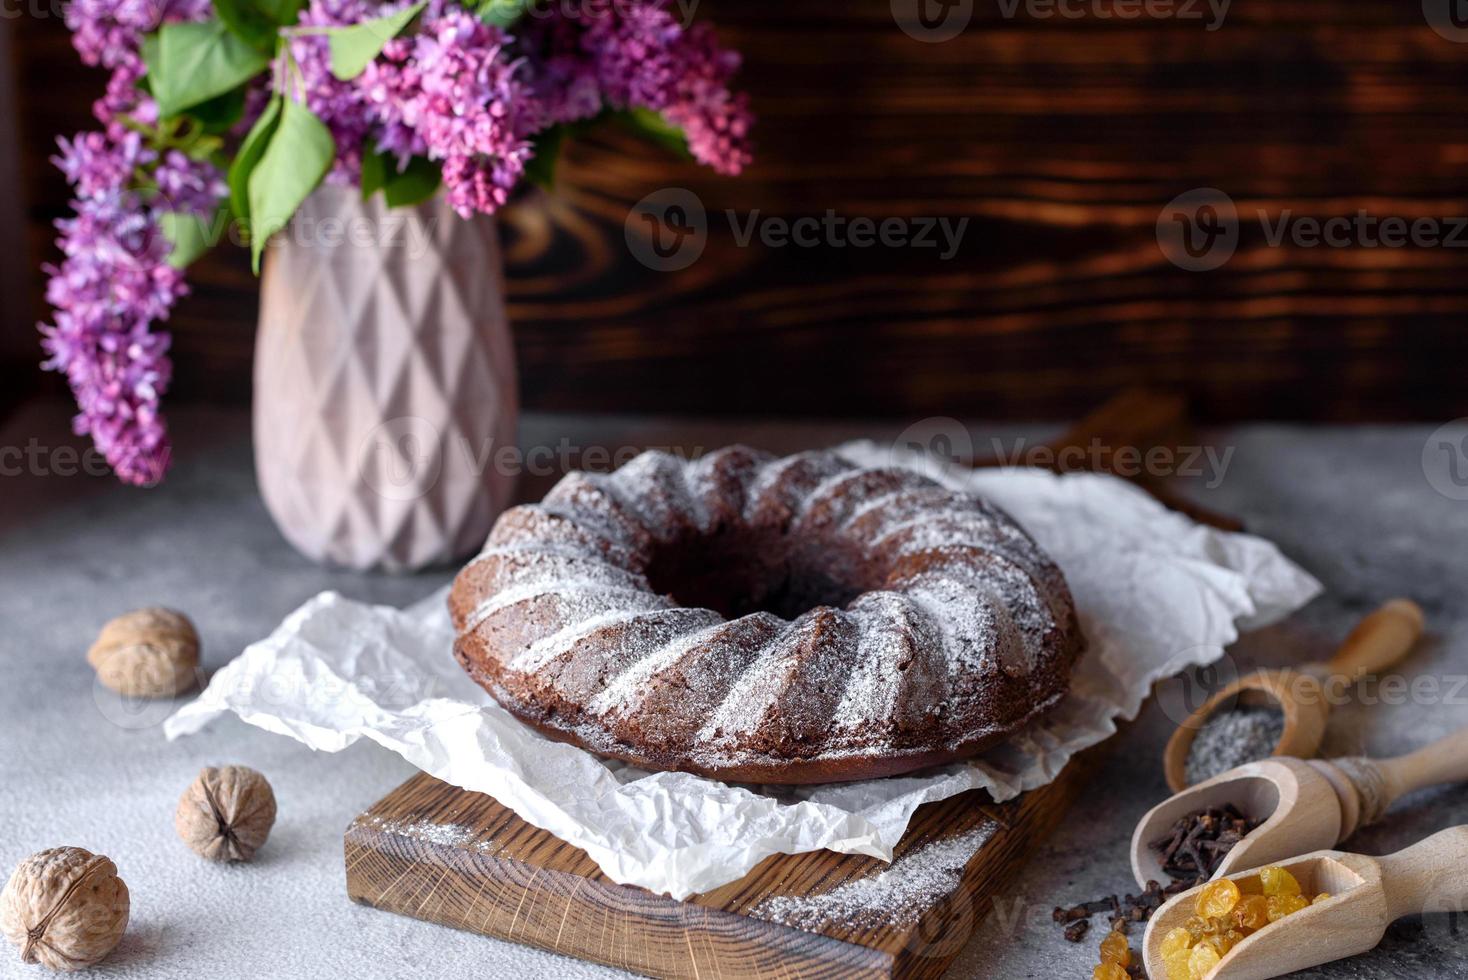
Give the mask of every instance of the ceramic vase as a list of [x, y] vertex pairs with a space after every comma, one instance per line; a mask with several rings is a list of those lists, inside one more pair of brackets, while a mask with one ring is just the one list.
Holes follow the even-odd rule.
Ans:
[[416, 207], [389, 209], [380, 195], [365, 203], [354, 188], [325, 187], [317, 191], [266, 251], [254, 372], [253, 436], [257, 477], [265, 505], [284, 536], [303, 554], [321, 562], [362, 570], [410, 571], [456, 561], [478, 549], [513, 492], [517, 402], [514, 354], [504, 305], [502, 264], [493, 218], [461, 219], [439, 198]]

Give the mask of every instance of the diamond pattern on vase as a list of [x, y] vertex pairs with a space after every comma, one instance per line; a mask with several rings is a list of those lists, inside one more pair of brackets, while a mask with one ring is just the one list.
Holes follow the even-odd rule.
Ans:
[[359, 569], [411, 570], [461, 559], [479, 547], [512, 495], [515, 473], [495, 471], [496, 449], [514, 444], [517, 415], [516, 373], [504, 303], [497, 232], [492, 218], [460, 219], [439, 199], [412, 209], [387, 209], [380, 196], [367, 203], [348, 188], [322, 187], [308, 200], [293, 224], [267, 250], [254, 374], [254, 434], [257, 477], [267, 508], [288, 541], [312, 559]]

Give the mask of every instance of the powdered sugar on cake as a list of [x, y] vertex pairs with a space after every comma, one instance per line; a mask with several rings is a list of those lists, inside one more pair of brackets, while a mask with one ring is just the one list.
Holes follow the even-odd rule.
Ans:
[[[646, 453], [609, 476], [570, 475], [540, 505], [513, 509], [502, 518], [482, 555], [465, 570], [454, 590], [460, 654], [473, 674], [513, 710], [602, 752], [652, 767], [748, 773], [778, 779], [780, 765], [807, 766], [825, 759], [921, 757], [978, 745], [1014, 728], [1063, 693], [1071, 664], [1083, 645], [1061, 574], [1024, 532], [993, 507], [908, 471], [861, 468], [831, 453], [806, 453], [778, 460], [737, 446], [689, 463], [663, 453]], [[737, 610], [729, 617], [678, 601], [687, 593]], [[686, 728], [656, 733], [671, 710]], [[747, 646], [726, 648], [746, 622]], [[648, 740], [660, 746], [652, 756], [638, 747]]]

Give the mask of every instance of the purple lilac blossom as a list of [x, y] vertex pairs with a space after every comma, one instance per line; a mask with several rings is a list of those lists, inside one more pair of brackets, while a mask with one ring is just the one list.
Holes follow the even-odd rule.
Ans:
[[450, 205], [464, 218], [477, 212], [492, 213], [508, 200], [510, 190], [517, 184], [531, 155], [530, 136], [545, 125], [528, 83], [525, 63], [510, 52], [508, 35], [460, 8], [436, 5], [426, 10], [421, 29], [415, 36], [393, 40], [363, 75], [363, 84], [378, 111], [384, 129], [379, 144], [384, 151], [397, 154], [401, 162], [416, 152], [441, 162], [446, 194]]
[[[334, 134], [339, 151], [330, 180], [357, 181], [364, 151], [427, 157], [441, 164], [447, 201], [463, 216], [496, 211], [523, 175], [536, 132], [550, 125], [591, 119], [605, 108], [653, 110], [684, 131], [693, 157], [723, 173], [737, 173], [751, 161], [748, 140], [752, 117], [745, 97], [729, 90], [739, 56], [721, 47], [710, 27], [682, 27], [668, 11], [669, 0], [628, 0], [612, 5], [565, 0], [556, 14], [523, 18], [514, 36], [486, 24], [449, 0], [431, 0], [410, 33], [391, 42], [359, 78], [343, 82], [331, 74], [329, 44], [322, 35], [296, 34], [289, 49], [298, 70], [271, 74], [293, 83], [287, 97], [303, 98]], [[169, 462], [169, 443], [157, 406], [171, 379], [168, 334], [152, 329], [188, 290], [181, 272], [170, 265], [160, 217], [169, 210], [209, 217], [228, 192], [218, 168], [176, 150], [150, 150], [137, 129], [158, 123], [157, 106], [142, 88], [141, 37], [165, 22], [206, 19], [212, 12], [210, 0], [73, 0], [65, 15], [83, 62], [111, 70], [107, 91], [93, 109], [104, 130], [61, 141], [57, 164], [75, 189], [74, 216], [58, 222], [62, 262], [49, 267], [48, 298], [57, 311], [52, 324], [42, 326], [47, 368], [66, 373], [79, 405], [76, 431], [90, 435], [123, 481], [148, 485], [161, 478]], [[354, 24], [404, 8], [411, 0], [313, 0], [300, 22], [309, 27]], [[267, 83], [251, 85], [239, 137], [264, 106]]]
[[92, 142], [78, 136], [62, 159], [63, 169], [80, 167], [75, 216], [58, 222], [63, 261], [49, 268], [48, 301], [57, 309], [53, 325], [42, 326], [43, 346], [50, 357], [44, 367], [65, 373], [81, 410], [74, 421], [78, 434], [89, 434], [122, 480], [139, 485], [157, 482], [168, 465], [168, 443], [157, 404], [171, 377], [167, 334], [149, 331], [150, 323], [164, 319], [186, 289], [180, 272], [167, 264], [168, 244], [148, 208], [121, 184], [105, 186], [114, 174], [131, 172], [130, 147], [110, 143], [116, 158], [107, 159], [90, 145], [85, 155], [75, 150]]
[[[305, 34], [294, 37], [291, 42], [291, 53], [299, 67], [307, 105], [330, 130], [337, 148], [337, 154], [328, 178], [332, 183], [354, 185], [360, 178], [362, 155], [377, 122], [377, 116], [359, 80], [343, 81], [331, 73], [329, 39], [322, 35]], [[300, 25], [306, 27], [332, 27], [356, 24], [390, 12], [406, 4], [379, 6], [360, 0], [314, 0], [301, 14]]]
[[73, 36], [73, 45], [86, 65], [113, 68], [138, 60], [142, 37], [165, 22], [205, 20], [211, 13], [210, 0], [74, 0], [66, 6], [65, 21]]
[[[59, 140], [60, 155], [54, 160], [74, 189], [73, 216], [57, 222], [62, 263], [48, 267], [47, 299], [55, 308], [54, 324], [42, 325], [45, 368], [65, 373], [80, 410], [73, 423], [77, 433], [89, 435], [121, 479], [134, 484], [152, 484], [161, 478], [169, 462], [169, 444], [157, 405], [171, 378], [168, 334], [151, 330], [187, 291], [181, 272], [167, 263], [171, 246], [162, 232], [158, 217], [165, 209], [210, 214], [224, 191], [223, 177], [211, 163], [192, 160], [175, 150], [160, 156], [145, 146], [136, 126], [156, 123], [157, 107], [137, 86], [145, 71], [140, 54], [142, 36], [166, 22], [204, 19], [210, 12], [209, 0], [73, 0], [64, 15], [83, 63], [112, 70], [105, 95], [94, 104], [94, 114], [105, 130]], [[150, 170], [157, 190], [139, 191]]]
[[731, 93], [727, 86], [741, 64], [737, 53], [721, 47], [712, 28], [703, 23], [684, 29], [669, 10], [667, 0], [654, 0], [637, 6], [612, 5], [612, 15], [593, 16], [581, 42], [589, 55], [606, 100], [617, 108], [644, 108], [661, 113], [667, 121], [683, 130], [694, 158], [720, 173], [737, 174], [752, 160], [747, 141], [753, 118], [745, 96]]

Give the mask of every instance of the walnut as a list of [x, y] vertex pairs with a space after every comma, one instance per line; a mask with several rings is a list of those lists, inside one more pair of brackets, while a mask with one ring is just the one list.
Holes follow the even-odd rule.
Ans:
[[183, 614], [162, 608], [147, 608], [122, 615], [106, 624], [88, 653], [88, 660], [105, 686], [123, 695], [144, 698], [171, 698], [189, 690], [195, 685], [199, 656], [199, 639], [193, 624]]
[[206, 767], [181, 797], [175, 816], [175, 827], [178, 834], [191, 849], [202, 856], [219, 861], [249, 861], [266, 840], [275, 820], [276, 802], [271, 786], [261, 773], [244, 766]]
[[112, 860], [77, 847], [59, 847], [33, 854], [18, 866], [0, 896], [0, 929], [11, 943], [20, 949], [23, 962], [42, 964], [54, 970], [71, 971], [87, 968], [102, 960], [119, 943], [129, 920], [129, 893]]

